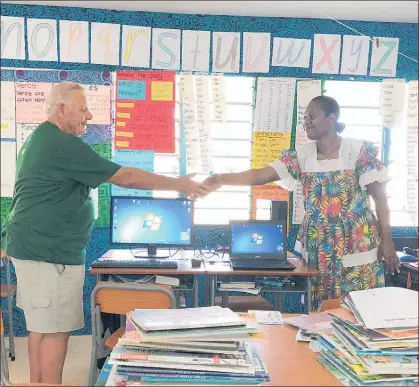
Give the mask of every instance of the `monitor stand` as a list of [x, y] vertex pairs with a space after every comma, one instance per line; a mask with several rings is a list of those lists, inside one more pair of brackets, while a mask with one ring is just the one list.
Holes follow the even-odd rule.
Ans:
[[165, 254], [159, 253], [156, 246], [150, 245], [148, 245], [147, 250], [148, 251], [141, 252], [137, 252], [134, 256], [135, 258], [148, 259], [164, 259], [169, 258], [169, 255]]

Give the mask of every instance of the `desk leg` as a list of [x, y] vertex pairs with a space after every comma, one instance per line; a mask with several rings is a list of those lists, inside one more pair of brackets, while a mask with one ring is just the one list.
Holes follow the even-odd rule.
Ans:
[[222, 294], [222, 306], [223, 308], [227, 308], [228, 306], [228, 293], [227, 291], [223, 291]]
[[215, 296], [216, 282], [217, 276], [215, 275], [209, 275], [210, 289], [210, 298], [209, 303], [210, 301], [210, 306], [214, 306], [215, 304]]
[[307, 313], [310, 313], [312, 310], [312, 295], [311, 282], [311, 278], [309, 277], [307, 277]]
[[197, 308], [198, 306], [199, 308], [199, 297], [198, 280], [198, 276], [196, 275], [194, 276], [194, 280], [193, 301], [193, 307]]
[[284, 293], [282, 292], [275, 292], [274, 295], [274, 308], [282, 313], [283, 313], [284, 309]]

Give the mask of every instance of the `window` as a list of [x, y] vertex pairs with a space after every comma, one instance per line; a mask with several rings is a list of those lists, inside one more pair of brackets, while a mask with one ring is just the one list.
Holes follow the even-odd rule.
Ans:
[[[212, 99], [210, 95], [210, 110], [213, 165], [215, 173], [229, 173], [242, 171], [251, 168], [251, 145], [254, 86], [254, 77], [224, 76], [226, 107], [226, 123], [215, 123], [212, 106]], [[195, 203], [195, 224], [225, 224], [234, 219], [248, 219], [250, 215], [250, 187], [233, 187], [225, 186], [218, 191]], [[203, 180], [206, 176], [197, 173], [198, 180]]]
[[[381, 91], [381, 82], [361, 82], [339, 81], [327, 81], [325, 85], [326, 94], [336, 99], [341, 107], [341, 121], [347, 125], [342, 135], [357, 138], [364, 139], [373, 142], [382, 152], [382, 131], [380, 101]], [[390, 136], [390, 150], [387, 149], [389, 162], [388, 169], [390, 179], [386, 187], [391, 213], [391, 226], [417, 226], [417, 215], [407, 213], [405, 208], [406, 198], [406, 185], [405, 181], [406, 173], [406, 128], [392, 129]], [[381, 151], [380, 156], [381, 159], [383, 155]], [[371, 205], [375, 206], [373, 200]]]

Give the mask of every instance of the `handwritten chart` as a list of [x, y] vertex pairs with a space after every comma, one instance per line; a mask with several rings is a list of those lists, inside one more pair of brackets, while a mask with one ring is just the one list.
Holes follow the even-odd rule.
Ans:
[[162, 153], [173, 153], [175, 149], [175, 123], [174, 119], [175, 103], [175, 73], [162, 71], [125, 71], [117, 71], [115, 135], [115, 149], [150, 150]]
[[254, 126], [256, 130], [272, 132], [291, 132], [294, 107], [294, 97], [296, 80], [294, 79], [259, 77], [257, 87], [256, 104], [255, 121]]
[[403, 125], [403, 118], [405, 100], [406, 84], [404, 79], [386, 79], [381, 84], [381, 104], [382, 126], [385, 128], [401, 128]]
[[267, 132], [255, 131], [253, 135], [253, 145], [252, 164], [252, 168], [258, 169], [263, 168], [267, 166], [272, 162], [278, 158], [281, 151], [290, 147], [290, 141], [291, 135], [290, 133], [272, 132]]
[[15, 82], [16, 98], [16, 123], [37, 123], [44, 122], [46, 119], [45, 104], [46, 98], [52, 87], [52, 83], [24, 82]]
[[196, 124], [196, 107], [194, 87], [194, 80], [192, 74], [182, 74], [180, 77], [180, 92], [181, 96], [182, 118], [184, 127], [186, 144], [187, 166], [189, 172], [196, 170], [198, 161], [198, 136]]
[[305, 212], [303, 195], [302, 186], [300, 182], [298, 182], [293, 192], [293, 212], [292, 223], [295, 224], [301, 224], [303, 220]]
[[110, 117], [111, 99], [111, 93], [110, 86], [100, 85], [84, 85], [87, 102], [87, 105], [89, 109], [93, 116], [93, 119], [89, 122], [90, 124], [105, 125], [110, 125], [111, 115]]
[[226, 122], [226, 108], [224, 76], [223, 74], [212, 74], [212, 82], [213, 102], [215, 121], [219, 123]]
[[[138, 168], [144, 170], [148, 172], [154, 172], [154, 161], [155, 155], [154, 151], [147, 151], [125, 150], [115, 150], [114, 155], [114, 162], [124, 167], [129, 167]], [[117, 196], [145, 196], [149, 197], [153, 196], [152, 190], [146, 190], [128, 189], [112, 185], [112, 195]]]
[[1, 100], [1, 124], [0, 128], [1, 138], [7, 138], [11, 139], [16, 138], [16, 131], [15, 124], [16, 120], [15, 101], [15, 89], [14, 82], [3, 81], [0, 82]]
[[311, 80], [309, 81], [297, 81], [297, 116], [296, 133], [295, 148], [300, 147], [310, 142], [308, 138], [304, 129], [304, 115], [308, 105], [311, 100], [316, 97], [321, 95], [321, 80]]
[[16, 142], [8, 141], [0, 141], [1, 150], [1, 197], [13, 197], [16, 166]]
[[200, 147], [200, 154], [201, 168], [203, 173], [207, 174], [213, 171], [212, 149], [212, 145], [210, 129], [209, 93], [209, 76], [196, 76], [195, 80], [196, 86], [197, 119], [197, 123]]
[[407, 126], [406, 145], [407, 167], [406, 194], [407, 195], [406, 202], [406, 211], [418, 214], [418, 149], [418, 81], [411, 81], [408, 83], [407, 116], [406, 120]]
[[19, 153], [23, 145], [29, 136], [32, 134], [39, 124], [40, 123], [34, 124], [26, 124], [22, 123], [16, 125], [16, 137], [17, 153]]

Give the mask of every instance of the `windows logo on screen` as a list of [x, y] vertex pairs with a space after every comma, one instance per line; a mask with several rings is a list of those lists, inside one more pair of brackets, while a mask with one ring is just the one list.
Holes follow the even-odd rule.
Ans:
[[258, 234], [259, 233], [253, 233], [251, 242], [254, 243], [261, 245], [263, 241], [263, 236]]
[[162, 220], [162, 217], [160, 216], [155, 215], [152, 213], [148, 213], [145, 218], [143, 225], [143, 228], [148, 228], [152, 231], [158, 231], [160, 228]]

